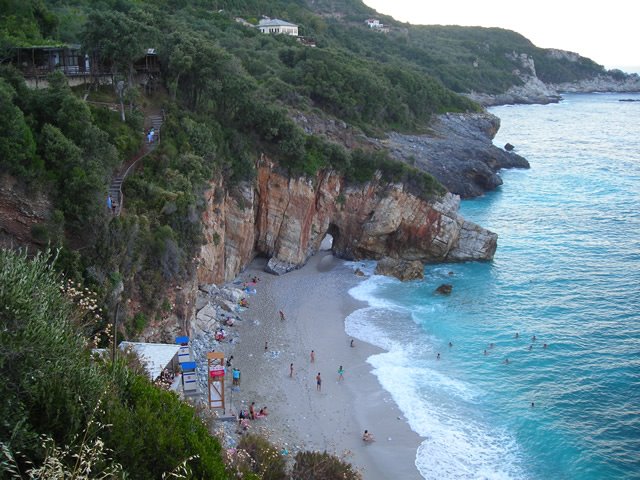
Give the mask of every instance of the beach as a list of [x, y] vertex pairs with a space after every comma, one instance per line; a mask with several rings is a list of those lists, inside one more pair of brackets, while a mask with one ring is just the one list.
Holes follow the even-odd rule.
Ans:
[[[352, 348], [344, 327], [344, 320], [353, 311], [366, 305], [351, 298], [348, 291], [361, 280], [350, 267], [327, 251], [320, 251], [302, 268], [282, 276], [275, 276], [264, 272], [265, 259], [257, 259], [237, 278], [243, 282], [257, 276], [256, 294], [248, 296], [249, 307], [238, 315], [242, 320], [233, 327], [239, 338], [232, 349], [224, 349], [234, 356], [233, 366], [241, 370], [241, 384], [239, 390], [231, 391], [231, 379], [227, 378], [227, 404], [233, 414], [242, 409], [248, 410], [251, 402], [255, 402], [256, 410], [268, 406], [268, 417], [252, 421], [250, 431], [265, 433], [275, 445], [288, 450], [292, 458], [298, 450], [328, 451], [355, 465], [366, 480], [395, 478], [402, 479], [421, 479], [415, 464], [416, 451], [422, 440], [410, 427], [388, 393], [381, 387], [366, 361], [368, 357], [380, 351], [377, 347], [355, 340]], [[368, 444], [361, 439], [365, 428], [374, 435], [375, 441]], [[317, 390], [316, 377], [319, 372], [322, 380], [321, 391]], [[344, 379], [339, 381], [338, 368], [344, 368]], [[311, 362], [311, 350], [315, 351], [315, 362]], [[285, 320], [280, 319], [279, 310], [285, 313]], [[293, 376], [289, 375], [293, 362]]]

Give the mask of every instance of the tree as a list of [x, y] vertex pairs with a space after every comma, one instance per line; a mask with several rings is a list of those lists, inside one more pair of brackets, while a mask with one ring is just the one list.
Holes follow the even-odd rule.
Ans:
[[36, 155], [36, 145], [31, 130], [25, 120], [23, 112], [14, 104], [15, 91], [4, 79], [0, 78], [0, 166], [14, 173], [27, 176], [35, 174], [41, 168]]

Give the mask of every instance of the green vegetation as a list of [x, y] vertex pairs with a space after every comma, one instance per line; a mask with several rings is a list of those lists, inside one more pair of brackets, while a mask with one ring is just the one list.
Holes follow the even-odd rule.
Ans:
[[[53, 269], [46, 253], [29, 260], [23, 253], [0, 250], [0, 323], [3, 327], [0, 336], [0, 370], [5, 380], [0, 386], [0, 415], [0, 444], [3, 454], [0, 463], [0, 478], [57, 478], [95, 478], [118, 465], [131, 479], [158, 479], [164, 472], [172, 472], [184, 462], [189, 473], [184, 478], [226, 478], [218, 441], [211, 436], [192, 408], [171, 393], [152, 386], [146, 378], [136, 374], [120, 361], [114, 363], [91, 358], [89, 343], [83, 333], [88, 322], [101, 314], [85, 291], [77, 286], [63, 282]], [[39, 471], [46, 457], [49, 462], [59, 462], [61, 469], [75, 474], [54, 476], [52, 470]], [[90, 475], [80, 477], [79, 462], [90, 463], [95, 459]], [[114, 474], [113, 478], [125, 478], [120, 474]]]

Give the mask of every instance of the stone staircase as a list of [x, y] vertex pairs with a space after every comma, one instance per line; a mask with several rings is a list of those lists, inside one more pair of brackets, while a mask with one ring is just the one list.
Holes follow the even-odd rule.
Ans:
[[149, 115], [147, 118], [155, 133], [153, 143], [148, 143], [146, 134], [144, 140], [144, 144], [141, 150], [128, 162], [123, 166], [119, 173], [114, 176], [108, 190], [108, 194], [112, 200], [112, 212], [114, 216], [119, 216], [122, 211], [124, 201], [124, 197], [122, 191], [122, 185], [126, 178], [135, 168], [138, 163], [146, 156], [154, 150], [160, 142], [161, 138], [161, 128], [163, 121], [162, 115]]

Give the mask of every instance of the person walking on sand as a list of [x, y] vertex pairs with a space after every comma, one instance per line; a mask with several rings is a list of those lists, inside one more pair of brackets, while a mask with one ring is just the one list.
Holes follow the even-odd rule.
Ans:
[[268, 343], [266, 340], [265, 343], [264, 347], [265, 353], [268, 349]]
[[338, 371], [338, 381], [344, 381], [344, 375], [343, 377], [344, 371], [343, 367], [344, 366], [340, 365]]
[[291, 379], [293, 377], [294, 369], [294, 365], [292, 362], [290, 365], [290, 375], [289, 375]]
[[283, 311], [281, 310], [279, 311], [280, 317], [280, 318], [283, 322], [285, 319], [285, 315]]
[[314, 350], [311, 350], [310, 357], [310, 363], [315, 363], [315, 354]]
[[320, 372], [319, 371], [316, 377], [317, 387], [317, 391], [319, 392], [321, 391], [321, 387], [322, 381]]

